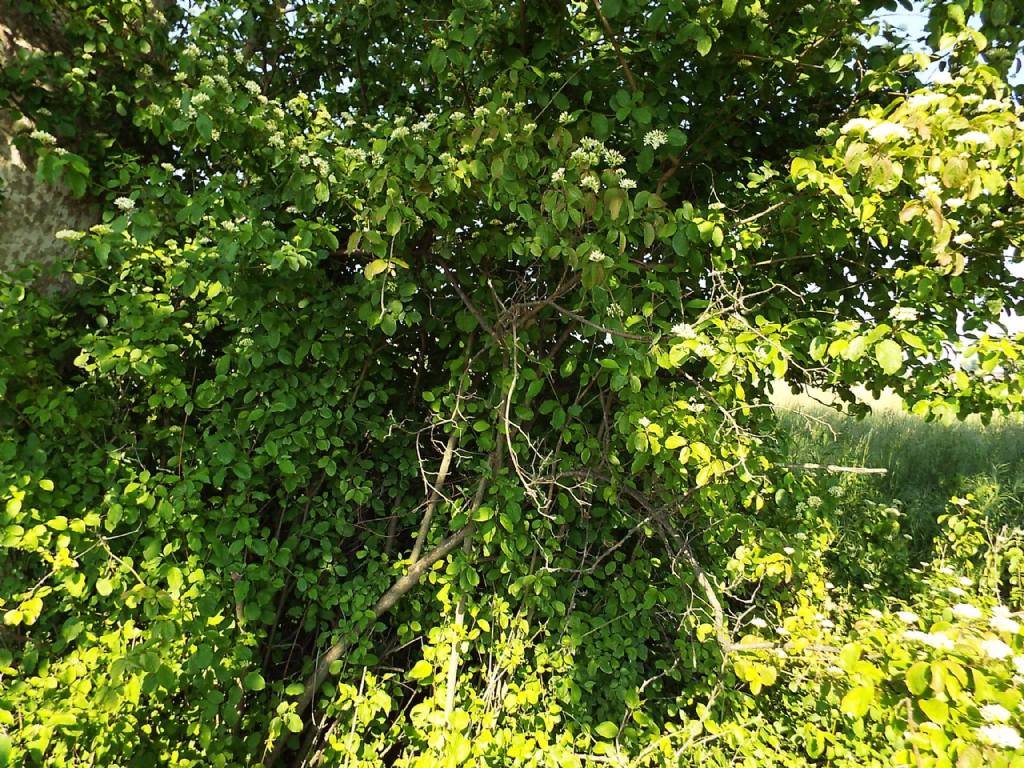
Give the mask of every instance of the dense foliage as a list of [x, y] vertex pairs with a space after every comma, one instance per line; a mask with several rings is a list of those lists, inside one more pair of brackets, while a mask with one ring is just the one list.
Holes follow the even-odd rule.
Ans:
[[1020, 519], [985, 516], [968, 497], [953, 502], [930, 561], [918, 568], [902, 545], [900, 511], [839, 482], [832, 493], [786, 463], [767, 396], [773, 381], [833, 389], [857, 412], [851, 387], [894, 388], [922, 418], [985, 417], [1021, 408], [1024, 339], [998, 332], [1004, 312], [1024, 309], [1024, 294], [1008, 263], [1024, 233], [1024, 122], [1006, 79], [1019, 48], [1024, 9], [1009, 0], [928, 2], [930, 56], [879, 25], [880, 0], [598, 0], [497, 2], [37, 0], [9, 3], [11, 21], [32, 44], [0, 72], [0, 91], [27, 126], [16, 139], [44, 179], [96, 202], [96, 226], [56, 233], [73, 247], [69, 259], [0, 276], [0, 612], [0, 764], [69, 766], [432, 765], [1019, 765], [1024, 639], [1011, 612], [1023, 608]]

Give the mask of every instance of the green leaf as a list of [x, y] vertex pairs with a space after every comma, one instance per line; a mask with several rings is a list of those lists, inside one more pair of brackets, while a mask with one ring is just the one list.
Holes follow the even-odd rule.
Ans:
[[387, 270], [389, 266], [389, 262], [384, 259], [377, 259], [367, 264], [364, 268], [364, 274], [367, 280], [371, 280], [378, 275]]
[[255, 691], [262, 691], [266, 686], [265, 680], [259, 672], [254, 671], [247, 674], [244, 679], [244, 685], [248, 690]]
[[300, 716], [293, 712], [287, 714], [285, 717], [285, 724], [288, 730], [293, 733], [301, 733], [304, 727], [303, 722]]
[[6, 733], [0, 733], [0, 768], [6, 768], [10, 763], [10, 757], [12, 749], [12, 740]]
[[723, 0], [722, 7], [723, 16], [726, 18], [730, 18], [734, 15], [737, 5], [737, 0]]
[[905, 678], [908, 689], [915, 695], [920, 695], [928, 688], [929, 682], [928, 674], [930, 666], [927, 662], [919, 661], [909, 668], [905, 674]]
[[166, 579], [170, 590], [177, 593], [183, 585], [183, 576], [181, 570], [176, 567], [172, 567], [167, 571]]
[[104, 597], [109, 596], [113, 590], [113, 585], [110, 579], [106, 578], [100, 578], [95, 582], [95, 587], [98, 594]]
[[205, 141], [210, 141], [212, 138], [213, 124], [209, 116], [205, 114], [199, 114], [196, 120], [196, 130]]
[[594, 728], [595, 732], [603, 738], [608, 739], [613, 739], [617, 737], [619, 732], [619, 728], [618, 725], [610, 721], [603, 721]]
[[918, 700], [918, 705], [922, 711], [931, 721], [941, 725], [945, 723], [948, 717], [949, 707], [946, 702], [934, 699]]
[[388, 235], [393, 237], [393, 236], [397, 235], [401, 227], [402, 219], [400, 211], [396, 208], [393, 207], [388, 210], [386, 217], [386, 230]]
[[846, 693], [841, 702], [840, 708], [842, 712], [852, 717], [859, 718], [863, 717], [867, 712], [874, 698], [874, 686], [868, 685], [853, 688]]
[[874, 350], [876, 359], [886, 374], [894, 374], [900, 370], [903, 364], [902, 349], [896, 342], [890, 339], [885, 339], [876, 344]]
[[430, 677], [433, 673], [433, 666], [427, 661], [422, 659], [417, 662], [409, 672], [408, 677], [413, 680], [422, 680]]

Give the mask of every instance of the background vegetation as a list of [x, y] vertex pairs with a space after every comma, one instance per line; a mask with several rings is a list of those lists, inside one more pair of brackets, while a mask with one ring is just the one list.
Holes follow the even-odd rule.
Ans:
[[[1023, 768], [1024, 584], [1017, 416], [1024, 407], [1024, 339], [1004, 322], [1024, 310], [1024, 288], [1015, 269], [1024, 243], [1024, 112], [1011, 78], [1024, 40], [1024, 6], [1009, 0], [934, 0], [923, 4], [920, 41], [885, 26], [890, 0], [421, 0], [10, 0], [0, 3], [0, 91], [10, 143], [37, 181], [5, 186], [3, 201], [32, 231], [0, 265], [0, 766], [445, 768], [459, 766], [898, 766]], [[770, 397], [778, 381], [798, 392], [830, 391], [851, 417], [867, 413], [857, 393], [895, 392], [915, 416], [851, 421], [820, 412], [780, 416]], [[831, 458], [892, 468], [887, 476], [806, 470]], [[47, 207], [46, 184], [78, 202]]]

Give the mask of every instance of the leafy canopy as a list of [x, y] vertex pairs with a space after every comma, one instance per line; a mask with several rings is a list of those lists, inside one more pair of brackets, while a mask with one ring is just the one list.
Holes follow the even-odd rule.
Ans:
[[[856, 412], [852, 387], [892, 388], [925, 418], [987, 416], [1022, 406], [1021, 339], [993, 330], [1024, 298], [1007, 262], [1022, 234], [1024, 122], [1006, 79], [1019, 48], [1024, 10], [1008, 0], [925, 3], [932, 56], [879, 27], [879, 0], [657, 0], [459, 2], [38, 0], [16, 3], [10, 22], [27, 43], [0, 73], [0, 91], [28, 127], [15, 139], [44, 178], [96, 204], [97, 225], [68, 233], [69, 258], [0, 276], [0, 530], [5, 566], [0, 572], [0, 761], [15, 765], [555, 765], [802, 764], [826, 754], [837, 765], [891, 764], [930, 755], [931, 765], [1000, 765], [1010, 752], [962, 732], [913, 744], [911, 722], [944, 722], [936, 704], [909, 704], [901, 670], [915, 696], [928, 686], [921, 664], [902, 657], [882, 674], [895, 623], [880, 619], [836, 667], [828, 649], [845, 643], [842, 614], [867, 600], [865, 570], [900, 537], [894, 513], [850, 502], [865, 527], [853, 526], [779, 455], [767, 396], [774, 381], [835, 389]], [[1001, 667], [981, 693], [1009, 690], [1011, 673]], [[795, 638], [756, 631], [764, 618]], [[874, 554], [860, 564], [851, 539]]]

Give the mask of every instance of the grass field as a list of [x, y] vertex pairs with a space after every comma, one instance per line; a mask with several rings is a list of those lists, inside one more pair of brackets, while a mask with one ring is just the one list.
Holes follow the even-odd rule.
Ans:
[[[864, 398], [872, 407], [872, 413], [861, 421], [836, 412], [805, 395], [791, 395], [786, 387], [777, 388], [773, 401], [789, 439], [788, 451], [793, 461], [887, 468], [888, 474], [869, 478], [880, 498], [899, 501], [905, 512], [906, 533], [911, 535], [913, 549], [923, 555], [930, 547], [937, 516], [941, 514], [951, 496], [973, 493], [981, 505], [998, 505], [1003, 509], [1017, 509], [1024, 518], [1024, 418], [997, 418], [987, 425], [975, 418], [953, 423], [927, 422], [903, 410], [899, 398], [891, 394], [880, 399]], [[815, 393], [815, 399], [829, 402], [826, 393]]]

